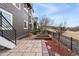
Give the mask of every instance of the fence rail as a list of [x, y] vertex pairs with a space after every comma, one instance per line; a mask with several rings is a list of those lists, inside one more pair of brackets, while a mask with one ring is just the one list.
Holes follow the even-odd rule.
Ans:
[[68, 36], [61, 35], [58, 33], [53, 32], [49, 32], [51, 35], [64, 45], [73, 51], [75, 51], [78, 55], [79, 53], [79, 41], [71, 37], [66, 37]]

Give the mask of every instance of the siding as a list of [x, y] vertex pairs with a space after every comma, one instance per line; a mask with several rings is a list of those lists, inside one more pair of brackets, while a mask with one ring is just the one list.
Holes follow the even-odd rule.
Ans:
[[23, 35], [27, 34], [28, 30], [26, 29], [24, 29], [24, 20], [27, 20], [28, 22], [28, 15], [29, 14], [25, 15], [25, 11], [24, 13], [22, 6], [23, 8], [23, 3], [21, 6], [21, 10], [16, 8], [13, 4], [9, 3], [0, 3], [0, 8], [1, 8], [13, 14], [13, 26], [15, 27], [16, 31], [16, 37], [19, 37]]

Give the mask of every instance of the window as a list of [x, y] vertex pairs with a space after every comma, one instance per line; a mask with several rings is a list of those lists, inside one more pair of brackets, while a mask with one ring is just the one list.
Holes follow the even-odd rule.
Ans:
[[[5, 28], [6, 30], [11, 30], [12, 28], [9, 24], [10, 23], [11, 25], [13, 25], [13, 18], [12, 19], [13, 15], [10, 13], [2, 9], [0, 9], [0, 14], [2, 14], [6, 18], [7, 21], [5, 21], [5, 19], [1, 17], [0, 17], [2, 19], [0, 21], [1, 24], [0, 24], [0, 29], [4, 30]], [[8, 22], [10, 22], [8, 23]], [[7, 21], [8, 21], [8, 22]]]
[[30, 15], [28, 19], [29, 23], [31, 23], [31, 17]]
[[19, 3], [13, 3], [14, 6], [19, 9], [21, 8], [21, 4]]
[[24, 20], [24, 29], [28, 29], [28, 21]]

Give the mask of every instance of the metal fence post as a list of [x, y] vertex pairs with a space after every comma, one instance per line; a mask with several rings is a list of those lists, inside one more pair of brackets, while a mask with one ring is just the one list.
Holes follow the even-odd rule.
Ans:
[[71, 38], [71, 51], [72, 49], [72, 36]]
[[58, 31], [58, 39], [57, 37], [59, 45], [58, 46], [58, 51], [60, 51], [60, 33]]
[[54, 36], [54, 32], [52, 32], [53, 34], [53, 38]]
[[58, 41], [60, 41], [60, 33], [58, 33]]

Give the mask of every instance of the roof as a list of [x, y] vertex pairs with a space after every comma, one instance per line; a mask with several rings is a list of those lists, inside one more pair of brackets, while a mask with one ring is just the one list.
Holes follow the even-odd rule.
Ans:
[[34, 11], [34, 9], [32, 7], [33, 4], [29, 3], [24, 3], [24, 7], [27, 8], [32, 9], [33, 13]]

